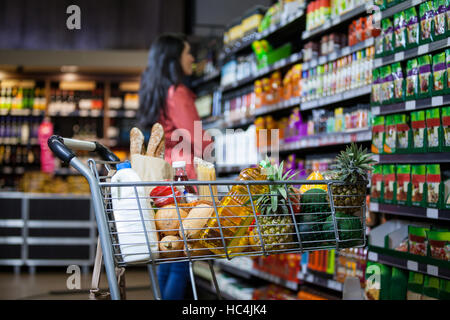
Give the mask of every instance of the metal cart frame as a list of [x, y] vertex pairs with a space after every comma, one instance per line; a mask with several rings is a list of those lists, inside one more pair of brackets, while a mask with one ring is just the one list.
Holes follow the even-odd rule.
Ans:
[[[129, 183], [113, 183], [107, 181], [110, 176], [101, 176], [98, 171], [98, 165], [104, 167], [109, 174], [111, 166], [121, 161], [107, 148], [96, 142], [89, 142], [53, 136], [48, 141], [49, 147], [57, 157], [74, 168], [87, 179], [91, 191], [92, 203], [96, 218], [104, 264], [111, 296], [114, 301], [120, 299], [119, 287], [117, 282], [115, 266], [124, 267], [128, 265], [137, 265], [137, 263], [128, 263], [121, 259], [120, 244], [117, 238], [119, 233], [113, 224], [121, 222], [114, 219], [111, 193], [107, 191], [111, 188], [133, 188], [137, 203], [140, 220], [145, 238], [144, 244], [148, 249], [149, 259], [140, 263], [147, 265], [151, 281], [151, 286], [155, 299], [162, 299], [156, 275], [156, 265], [163, 263], [170, 263], [178, 261], [189, 262], [189, 270], [194, 299], [198, 300], [193, 269], [193, 262], [197, 260], [206, 260], [212, 274], [212, 278], [218, 298], [221, 298], [220, 291], [213, 267], [212, 259], [223, 258], [229, 259], [239, 256], [257, 256], [281, 253], [296, 253], [313, 250], [338, 249], [343, 248], [342, 244], [347, 242], [353, 247], [362, 247], [366, 245], [365, 230], [366, 202], [365, 195], [356, 195], [364, 198], [364, 203], [358, 206], [337, 208], [353, 208], [360, 211], [360, 217], [347, 219], [361, 219], [361, 229], [355, 230], [361, 234], [361, 238], [348, 239], [340, 240], [340, 232], [354, 232], [355, 229], [343, 230], [338, 228], [338, 219], [345, 219], [336, 217], [336, 211], [333, 198], [338, 197], [332, 194], [332, 184], [344, 184], [340, 181], [330, 180], [317, 181], [305, 180], [271, 181], [168, 181]], [[317, 222], [309, 222], [297, 223], [290, 195], [288, 199], [288, 206], [289, 211], [286, 215], [292, 222], [291, 234], [298, 239], [288, 246], [277, 250], [273, 249], [274, 244], [266, 246], [264, 238], [268, 236], [261, 233], [253, 196], [250, 188], [270, 185], [283, 185], [289, 196], [288, 185], [326, 185], [328, 203], [331, 212], [326, 212], [332, 218], [332, 222], [326, 222], [334, 228], [328, 231], [319, 231], [299, 232], [299, 225], [317, 224]], [[138, 187], [155, 187], [157, 186], [170, 186], [172, 193], [181, 231], [185, 250], [183, 257], [157, 258], [153, 257], [146, 223], [140, 203], [141, 199], [138, 195]], [[214, 210], [215, 216], [210, 216], [219, 224], [214, 228], [219, 230], [220, 236], [214, 239], [223, 244], [223, 252], [207, 255], [194, 256], [194, 250], [200, 249], [190, 249], [180, 214], [181, 207], [178, 203], [175, 194], [175, 189], [186, 185], [199, 186], [208, 186], [213, 200], [211, 206]], [[257, 233], [253, 237], [258, 238], [261, 250], [254, 252], [228, 252], [234, 247], [226, 245], [230, 238], [223, 235], [227, 227], [221, 225], [218, 210], [224, 206], [217, 205], [214, 199], [219, 196], [213, 194], [213, 188], [220, 185], [233, 186], [239, 185], [246, 187], [248, 198], [247, 207], [252, 209], [252, 213], [246, 217], [254, 218]], [[304, 244], [308, 242], [301, 239], [305, 234], [316, 234], [323, 232], [334, 233], [334, 244], [328, 241], [326, 245], [308, 246]], [[104, 160], [98, 161], [90, 159], [87, 165], [78, 159], [72, 149], [96, 152]], [[319, 242], [323, 240], [314, 240], [309, 242]], [[247, 237], [241, 233], [240, 238]], [[314, 214], [324, 214], [322, 211]], [[135, 242], [127, 245], [137, 245]], [[248, 225], [242, 227], [248, 228]]]

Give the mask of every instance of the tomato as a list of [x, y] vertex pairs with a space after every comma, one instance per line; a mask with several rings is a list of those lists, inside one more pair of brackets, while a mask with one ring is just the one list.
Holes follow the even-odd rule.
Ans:
[[[155, 206], [159, 208], [170, 204], [174, 204], [175, 203], [173, 194], [172, 189], [170, 186], [157, 186], [150, 192], [150, 196], [153, 201], [155, 205]], [[177, 198], [177, 202], [181, 200], [181, 193], [178, 189], [174, 187], [175, 193], [175, 197]]]

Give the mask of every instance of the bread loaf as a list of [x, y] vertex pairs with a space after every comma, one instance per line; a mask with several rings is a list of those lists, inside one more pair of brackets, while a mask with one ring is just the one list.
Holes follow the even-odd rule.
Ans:
[[135, 127], [131, 129], [130, 134], [130, 153], [131, 155], [136, 154], [141, 154], [143, 148], [144, 142], [144, 136], [140, 129], [139, 129]]
[[155, 123], [152, 128], [151, 133], [150, 140], [148, 144], [146, 155], [149, 156], [153, 157], [157, 157], [159, 156], [156, 152], [162, 141], [164, 137], [164, 130], [161, 124], [159, 123]]
[[160, 157], [158, 158], [164, 159], [165, 157], [165, 138], [164, 135], [160, 143], [155, 152], [155, 157]]

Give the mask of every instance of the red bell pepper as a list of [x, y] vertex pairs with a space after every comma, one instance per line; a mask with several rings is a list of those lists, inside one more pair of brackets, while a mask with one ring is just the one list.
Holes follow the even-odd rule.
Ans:
[[[156, 207], [161, 208], [159, 207], [163, 207], [167, 205], [174, 204], [174, 197], [171, 186], [157, 186], [150, 192], [150, 196], [154, 203]], [[174, 188], [175, 192], [175, 196], [177, 199], [177, 201], [181, 201], [181, 193], [175, 186]]]

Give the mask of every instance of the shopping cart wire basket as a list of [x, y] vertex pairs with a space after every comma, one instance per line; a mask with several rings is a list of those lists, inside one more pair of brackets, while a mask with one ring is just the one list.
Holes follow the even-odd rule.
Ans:
[[[126, 183], [110, 182], [119, 160], [112, 152], [97, 142], [88, 142], [52, 136], [48, 143], [54, 154], [80, 172], [87, 180], [90, 187], [107, 277], [112, 299], [119, 299], [119, 293], [114, 267], [148, 264], [154, 298], [161, 298], [156, 276], [156, 265], [164, 263], [189, 262], [192, 287], [195, 299], [197, 299], [193, 269], [193, 261], [204, 260], [208, 262], [217, 294], [221, 298], [212, 263], [213, 259], [230, 259], [242, 256], [255, 256], [323, 250], [365, 246], [366, 182], [362, 181], [357, 185], [347, 185], [340, 181], [330, 180], [247, 181], [231, 180], [207, 181], [167, 181]], [[88, 160], [88, 165], [81, 162], [71, 149], [97, 152], [103, 160]], [[180, 191], [186, 186], [191, 186], [201, 191], [196, 199], [188, 200]], [[169, 188], [169, 195], [152, 196], [142, 191], [158, 187]], [[285, 201], [274, 201], [277, 196], [269, 186], [282, 186]], [[264, 206], [272, 206], [272, 214], [265, 214]], [[308, 191], [300, 195], [300, 186], [308, 186]], [[125, 201], [127, 207], [118, 206], [119, 201]], [[267, 201], [257, 201], [265, 196]]]

